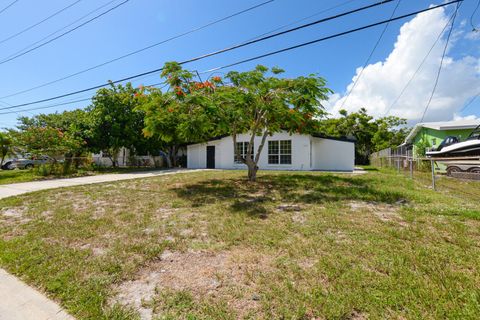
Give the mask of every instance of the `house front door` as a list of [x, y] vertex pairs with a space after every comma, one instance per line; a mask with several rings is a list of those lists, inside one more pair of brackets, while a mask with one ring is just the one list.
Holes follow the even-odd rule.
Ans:
[[207, 159], [206, 160], [207, 168], [212, 169], [216, 168], [215, 167], [215, 146], [207, 146], [207, 156], [206, 154]]

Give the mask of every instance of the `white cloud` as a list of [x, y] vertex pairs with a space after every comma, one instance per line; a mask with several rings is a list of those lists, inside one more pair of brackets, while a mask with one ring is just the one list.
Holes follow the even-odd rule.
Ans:
[[463, 116], [460, 115], [455, 113], [453, 117], [453, 120], [457, 121], [464, 120], [480, 120], [480, 118], [475, 115], [471, 115]]
[[[400, 93], [410, 78], [415, 72], [425, 56], [450, 18], [445, 13], [444, 9], [438, 9], [420, 14], [402, 26], [393, 49], [385, 60], [370, 64], [365, 69], [354, 90], [350, 95], [343, 108], [349, 111], [354, 111], [364, 106], [373, 116], [383, 116]], [[480, 56], [466, 56], [456, 59], [447, 54], [444, 60], [442, 71], [435, 95], [428, 110], [425, 121], [450, 120], [462, 107], [466, 100], [478, 93], [480, 85]], [[388, 115], [394, 115], [413, 120], [420, 119], [433, 88], [446, 39], [444, 38], [437, 43], [424, 64], [402, 96], [390, 111]], [[345, 94], [334, 94], [326, 106], [331, 113], [337, 115], [345, 98]], [[360, 67], [347, 88], [346, 93], [350, 91], [362, 68]], [[448, 49], [451, 49], [460, 38], [455, 36]]]

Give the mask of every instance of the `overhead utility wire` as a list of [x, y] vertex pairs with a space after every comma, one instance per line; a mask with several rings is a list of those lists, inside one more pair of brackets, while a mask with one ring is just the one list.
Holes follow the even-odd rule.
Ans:
[[[342, 110], [347, 101], [350, 96], [354, 90], [360, 79], [365, 69], [368, 65], [370, 62], [373, 55], [381, 41], [390, 23], [386, 23], [380, 35], [370, 53], [361, 70], [359, 74], [356, 78], [352, 86], [352, 87], [347, 94], [341, 105]], [[391, 14], [390, 18], [393, 18], [402, 0], [398, 0], [398, 1]]]
[[[346, 31], [314, 40], [302, 43], [297, 45], [274, 51], [247, 59], [212, 69], [206, 71], [204, 72], [209, 72], [230, 67], [259, 59], [280, 53], [285, 52], [310, 45], [328, 40], [377, 26], [385, 23], [402, 19], [424, 12], [447, 6], [456, 3], [463, 1], [464, 0], [454, 0], [452, 1], [428, 8], [399, 16], [391, 19], [385, 20]], [[100, 88], [104, 87], [112, 83], [118, 83], [126, 81], [161, 71], [164, 67], [152, 70], [103, 84], [80, 90], [60, 95], [45, 99], [38, 100], [26, 103], [15, 105], [9, 108], [0, 108], [0, 110], [15, 108], [50, 101]], [[213, 53], [201, 56], [180, 62], [178, 63], [181, 65], [196, 61], [214, 55], [225, 52], [221, 50]]]
[[112, 63], [131, 56], [142, 52], [160, 45], [177, 39], [201, 30], [247, 12], [251, 11], [255, 9], [275, 1], [276, 0], [269, 0], [259, 4], [234, 13], [196, 28], [187, 31], [153, 44], [134, 51], [121, 56], [96, 65], [71, 74], [34, 87], [17, 92], [1, 97], [0, 99], [2, 99], [14, 96], [35, 90], [73, 77], [98, 68]]
[[462, 112], [468, 108], [480, 95], [480, 92], [478, 93], [474, 96], [473, 96], [471, 100], [466, 104], [465, 105], [460, 111], [461, 112]]
[[81, 21], [89, 16], [94, 13], [100, 10], [117, 1], [118, 0], [112, 0], [98, 7], [79, 18], [68, 24], [55, 31], [40, 39], [33, 43], [14, 53], [10, 55], [3, 59], [4, 60], [14, 56], [31, 48], [45, 40], [61, 32], [71, 26], [76, 24], [76, 23]]
[[[190, 59], [180, 62], [180, 64], [184, 64], [189, 63], [207, 58], [213, 56], [249, 45], [270, 39], [288, 33], [292, 32], [324, 22], [339, 18], [340, 17], [355, 13], [360, 11], [369, 9], [376, 6], [382, 5], [393, 0], [386, 0], [345, 12], [332, 16], [325, 18], [319, 20], [277, 33], [252, 40], [235, 45]], [[121, 82], [125, 81], [142, 76], [161, 71], [164, 68], [159, 68], [157, 69], [115, 81], [113, 83]], [[73, 94], [79, 93], [96, 89], [97, 89], [105, 86], [109, 84], [104, 84], [81, 90]], [[56, 97], [40, 101], [41, 102], [49, 101], [58, 98]], [[64, 97], [63, 95], [57, 97], [59, 98]], [[66, 95], [72, 95], [71, 93]], [[456, 0], [461, 1], [463, 0]]]
[[20, 0], [16, 0], [12, 2], [11, 3], [2, 9], [0, 10], [0, 14], [7, 10], [8, 9]]
[[429, 50], [424, 57], [420, 64], [416, 70], [409, 79], [405, 85], [402, 89], [400, 93], [390, 105], [386, 110], [383, 115], [383, 116], [387, 116], [388, 114], [391, 110], [397, 103], [403, 95], [411, 83], [423, 66], [429, 56], [438, 42], [441, 38], [447, 28], [450, 24], [453, 18], [453, 14], [445, 25], [432, 45]]
[[274, 29], [256, 36], [247, 40], [248, 41], [256, 39], [275, 32], [291, 26], [304, 21], [321, 14], [332, 10], [346, 5], [359, 0], [351, 0], [343, 2], [337, 5], [332, 6], [305, 17], [291, 22], [283, 25]]
[[[61, 106], [70, 104], [74, 103], [83, 102], [87, 101], [92, 100], [93, 96], [88, 96], [90, 97], [84, 98], [76, 99], [50, 105], [33, 108], [18, 110], [11, 111], [5, 112], [1, 112], [0, 115], [9, 114], [10, 114], [14, 113], [18, 115], [24, 112], [27, 112], [33, 115], [34, 115], [31, 111], [39, 110]], [[146, 87], [156, 87], [162, 85], [164, 85], [159, 88], [162, 89], [164, 88], [169, 84], [164, 81], [161, 82], [155, 83], [143, 86]]]
[[464, 1], [462, 0], [454, 0], [449, 2], [448, 2], [435, 6], [400, 16], [390, 19], [371, 24], [332, 35], [307, 42], [297, 45], [275, 51], [271, 52], [251, 58], [243, 60], [233, 63], [219, 67], [214, 68], [201, 72], [206, 73], [223, 69], [259, 59], [280, 53], [281, 53], [295, 49], [313, 44], [327, 40], [345, 35], [367, 29], [389, 22], [398, 20], [442, 7], [444, 7], [456, 3]]
[[46, 45], [61, 38], [66, 35], [92, 22], [96, 20], [114, 10], [125, 4], [131, 0], [124, 0], [124, 1], [107, 10], [96, 16], [69, 30], [51, 39], [32, 48], [17, 54], [11, 57], [4, 60], [0, 61], [0, 65], [1, 65], [18, 58], [25, 55]]
[[77, 0], [69, 5], [57, 11], [49, 16], [38, 22], [14, 34], [2, 40], [0, 40], [0, 44], [2, 44], [7, 41], [12, 39], [30, 30], [47, 21], [75, 5], [82, 1], [83, 0]]
[[[222, 53], [226, 52], [246, 46], [259, 42], [263, 41], [305, 28], [339, 18], [348, 15], [382, 5], [386, 3], [394, 1], [395, 0], [384, 0], [379, 2], [352, 10], [345, 12], [332, 16], [314, 21], [310, 23], [304, 24], [297, 27], [293, 28], [280, 32], [258, 38], [244, 42], [201, 56], [186, 62], [191, 62], [202, 59]], [[146, 49], [145, 48], [132, 53], [121, 57], [100, 65], [99, 66], [115, 61], [127, 56], [137, 53]], [[5, 96], [1, 99], [9, 97], [10, 96]], [[86, 71], [93, 69], [91, 68], [85, 70]], [[83, 73], [84, 71], [75, 74]], [[67, 76], [66, 78], [71, 76]]]
[[472, 31], [477, 32], [479, 32], [480, 30], [479, 31], [475, 25], [473, 20], [476, 13], [480, 6], [480, 0], [478, 0], [477, 4], [470, 18], [470, 23], [472, 27]]
[[[92, 99], [92, 97], [88, 97], [90, 98], [85, 98], [59, 103], [49, 105], [40, 107], [32, 108], [27, 109], [3, 112], [0, 112], [0, 115], [9, 114], [15, 113], [18, 114], [22, 112], [26, 112], [45, 109], [60, 106], [76, 103], [88, 101]], [[158, 86], [162, 84], [164, 84], [164, 82], [160, 82], [152, 84], [146, 85], [143, 87], [153, 87]]]
[[444, 60], [448, 46], [451, 35], [454, 28], [455, 19], [457, 15], [460, 5], [458, 3], [452, 19], [451, 27], [447, 36], [447, 37], [442, 55], [439, 66], [436, 76], [433, 89], [432, 90], [431, 94], [423, 112], [420, 122], [423, 122], [425, 116], [427, 112], [435, 93], [437, 88], [441, 72], [443, 65]]

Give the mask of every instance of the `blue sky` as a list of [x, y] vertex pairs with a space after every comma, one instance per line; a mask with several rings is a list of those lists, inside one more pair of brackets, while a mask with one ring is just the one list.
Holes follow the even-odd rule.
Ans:
[[[118, 9], [56, 41], [17, 59], [0, 65], [0, 97], [44, 83], [97, 64], [159, 41], [262, 2], [262, 0], [227, 1], [213, 0], [199, 1], [131, 0]], [[5, 103], [18, 104], [50, 97], [160, 67], [167, 61], [186, 59], [241, 42], [286, 24], [348, 1], [344, 0], [295, 0], [276, 0], [269, 4], [211, 27], [93, 71], [31, 92], [0, 100]], [[326, 78], [329, 87], [337, 93], [326, 106], [334, 113], [357, 71], [365, 62], [383, 27], [378, 27], [235, 67], [236, 70], [247, 70], [259, 63], [269, 66], [281, 66], [289, 76], [317, 73]], [[480, 97], [463, 112], [459, 112], [463, 104], [473, 96], [473, 92], [480, 91], [480, 37], [470, 31], [469, 20], [477, 0], [466, 0], [460, 10], [446, 63], [452, 70], [445, 72], [444, 87], [449, 87], [450, 72], [459, 77], [464, 73], [462, 68], [475, 69], [463, 85], [455, 89], [462, 94], [452, 93], [451, 88], [442, 93], [442, 80], [439, 84], [439, 100], [427, 118], [431, 120], [449, 120], [455, 116], [480, 116]], [[302, 42], [389, 18], [397, 1], [360, 13], [187, 65], [189, 69], [202, 71]], [[378, 70], [393, 51], [401, 26], [412, 18], [391, 23], [371, 61], [372, 67], [365, 74], [365, 84], [360, 83], [345, 108], [355, 111], [359, 103], [367, 104], [373, 113], [380, 116], [391, 98], [400, 87], [388, 87], [369, 81], [369, 77], [379, 79], [375, 72], [387, 72]], [[53, 0], [47, 1], [21, 0], [0, 15], [0, 40], [5, 38], [48, 16], [75, 0]], [[58, 16], [10, 41], [0, 44], [0, 61], [12, 54], [111, 0], [83, 0]], [[408, 109], [422, 109], [426, 102], [425, 95], [433, 85], [432, 73], [439, 58], [433, 55], [425, 68], [431, 71], [425, 73], [426, 82], [421, 85], [412, 83], [413, 91], [422, 85], [423, 94], [411, 92], [411, 96], [419, 98], [406, 98], [391, 112], [415, 120], [419, 115], [403, 112]], [[0, 127], [14, 126], [17, 116], [73, 109], [85, 106], [87, 102], [32, 112], [0, 115]], [[402, 0], [397, 11], [397, 15], [421, 9], [443, 1]], [[308, 21], [375, 2], [374, 0], [354, 0], [343, 6], [310, 19]], [[410, 34], [426, 34], [415, 41], [428, 42], [433, 36], [426, 31], [433, 22], [417, 23], [418, 30], [410, 30]], [[428, 16], [439, 23], [453, 12], [454, 5], [439, 14]], [[159, 82], [159, 75], [155, 75], [132, 82], [136, 85]], [[33, 107], [89, 97], [95, 92], [90, 92]], [[393, 54], [400, 65], [413, 64], [409, 70], [417, 68], [416, 61], [401, 61], [402, 54]], [[412, 50], [422, 47], [413, 41], [406, 47]], [[377, 95], [391, 91], [391, 97], [383, 99]], [[392, 82], [403, 84], [407, 74]], [[6, 6], [11, 0], [0, 0], [0, 8]], [[415, 56], [422, 58], [426, 52], [420, 50]], [[473, 18], [480, 25], [480, 12]], [[434, 53], [443, 50], [441, 41]], [[106, 8], [122, 2], [118, 0]]]

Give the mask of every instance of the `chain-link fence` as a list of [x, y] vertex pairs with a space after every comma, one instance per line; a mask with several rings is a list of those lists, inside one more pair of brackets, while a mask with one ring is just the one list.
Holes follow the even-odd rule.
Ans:
[[370, 160], [372, 166], [393, 169], [410, 177], [431, 185], [432, 189], [437, 189], [439, 185], [439, 180], [443, 180], [441, 184], [444, 188], [451, 189], [453, 184], [448, 183], [449, 179], [461, 179], [467, 181], [480, 181], [480, 156], [464, 157], [453, 157], [437, 158], [419, 157], [414, 154], [412, 148], [401, 146], [397, 148], [388, 148], [372, 154]]

